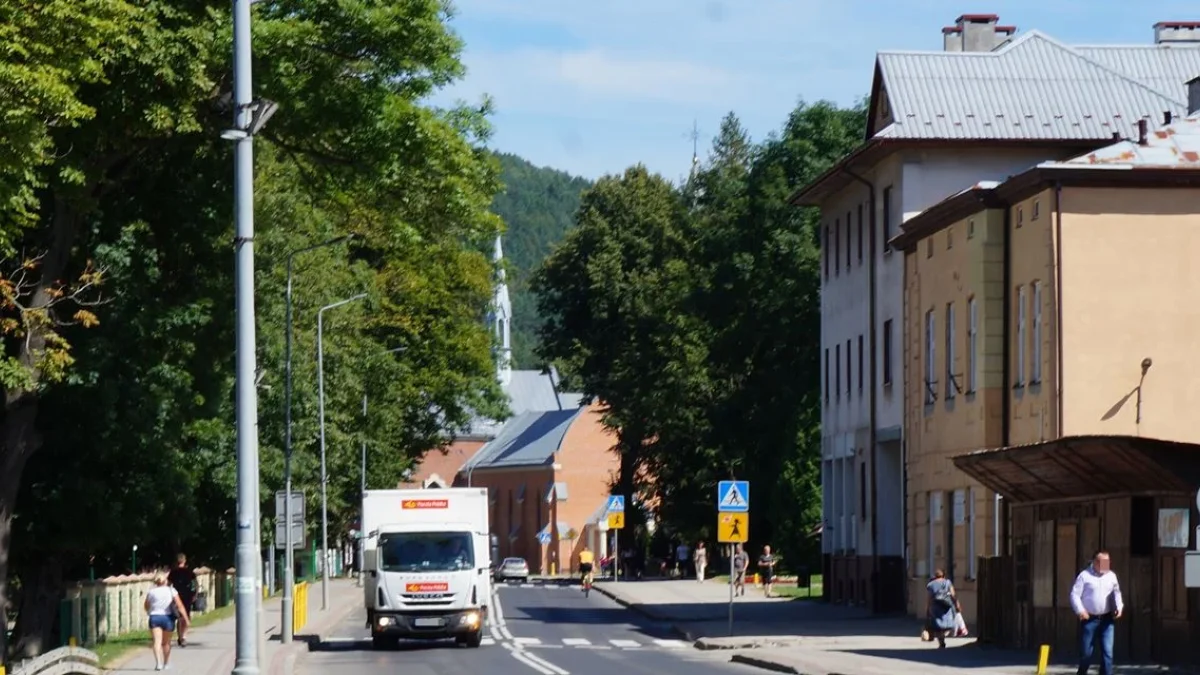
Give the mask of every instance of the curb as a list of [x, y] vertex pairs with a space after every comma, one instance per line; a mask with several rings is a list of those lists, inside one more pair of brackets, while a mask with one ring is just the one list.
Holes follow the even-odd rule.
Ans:
[[735, 654], [730, 658], [730, 662], [751, 666], [770, 671], [795, 675], [808, 675], [791, 666], [752, 656], [743, 654]]
[[[613, 593], [602, 585], [593, 585], [592, 589], [624, 607], [653, 620], [667, 622], [674, 621], [669, 617], [665, 617], [646, 605], [633, 603]], [[673, 632], [692, 644], [693, 648], [702, 649], [706, 648], [698, 644], [698, 638], [691, 632], [674, 623], [669, 626]]]
[[[292, 643], [288, 645], [281, 645], [272, 657], [266, 669], [270, 675], [292, 675], [300, 654], [305, 653], [311, 650], [311, 641], [296, 634]], [[342, 609], [332, 609], [329, 615], [319, 622], [315, 622], [306, 627], [305, 636], [314, 636], [319, 640], [319, 634], [325, 632], [343, 620], [360, 606], [357, 602], [352, 602]]]

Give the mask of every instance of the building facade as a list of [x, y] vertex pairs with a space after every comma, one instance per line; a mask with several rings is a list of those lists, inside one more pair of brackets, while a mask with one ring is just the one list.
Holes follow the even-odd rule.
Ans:
[[[913, 453], [912, 524], [920, 539], [929, 536], [929, 549], [916, 554], [919, 564], [976, 571], [971, 600], [978, 605], [980, 638], [1020, 647], [1050, 644], [1057, 654], [1075, 654], [1077, 623], [1067, 598], [1074, 578], [1097, 550], [1108, 550], [1125, 591], [1126, 613], [1118, 625], [1116, 647], [1122, 661], [1200, 662], [1194, 638], [1200, 628], [1200, 607], [1183, 584], [1184, 551], [1196, 547], [1194, 494], [1200, 483], [1200, 436], [1188, 414], [1200, 400], [1200, 363], [1191, 347], [1200, 318], [1195, 299], [1200, 282], [1191, 265], [1200, 230], [1200, 114], [1150, 130], [1144, 121], [1129, 139], [1064, 162], [1045, 162], [1000, 183], [984, 183], [959, 193], [909, 221], [895, 243], [907, 251], [906, 326], [911, 398], [906, 419], [911, 448], [919, 440], [928, 447]], [[974, 512], [988, 515], [989, 494], [1004, 497], [999, 547], [994, 546], [995, 529], [920, 506], [954, 491], [975, 494]], [[976, 300], [976, 332], [971, 317], [949, 307]], [[966, 401], [975, 363], [976, 401]], [[962, 381], [962, 391], [951, 397], [945, 383]], [[954, 543], [963, 537], [974, 543], [974, 552]], [[975, 350], [959, 336], [977, 334]]]
[[[793, 205], [820, 207], [822, 259], [822, 474], [825, 510], [823, 528], [825, 587], [831, 600], [870, 605], [878, 611], [904, 609], [906, 592], [926, 573], [914, 565], [914, 538], [906, 476], [904, 338], [905, 264], [889, 243], [907, 219], [979, 181], [1002, 180], [1040, 161], [1064, 159], [1109, 143], [1114, 135], [1129, 136], [1140, 119], [1186, 113], [1187, 93], [1181, 73], [1200, 70], [1200, 52], [1187, 39], [1186, 24], [1160, 24], [1155, 33], [1165, 42], [1149, 47], [1071, 47], [1035, 30], [1014, 38], [1015, 27], [1001, 25], [995, 15], [964, 15], [944, 31], [943, 52], [880, 52], [877, 57], [864, 145], [791, 197]], [[1009, 88], [1001, 93], [995, 83], [1003, 81]]]

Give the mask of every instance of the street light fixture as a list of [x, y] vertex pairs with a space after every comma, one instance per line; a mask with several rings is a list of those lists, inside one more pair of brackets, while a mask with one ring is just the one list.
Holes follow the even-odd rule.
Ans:
[[363, 293], [322, 307], [318, 312], [317, 346], [318, 350], [318, 387], [320, 430], [321, 497], [322, 507], [322, 611], [327, 610], [329, 601], [329, 583], [330, 579], [328, 553], [327, 473], [325, 426], [324, 391], [323, 358], [323, 316], [326, 311], [368, 297]]
[[287, 272], [285, 296], [286, 313], [285, 360], [285, 428], [284, 459], [285, 502], [284, 513], [285, 527], [284, 548], [285, 570], [281, 608], [281, 643], [290, 644], [294, 637], [293, 611], [294, 597], [294, 555], [292, 498], [292, 379], [293, 305], [292, 296], [293, 264], [295, 255], [338, 244], [354, 238], [355, 234], [348, 234], [290, 252], [287, 257]]

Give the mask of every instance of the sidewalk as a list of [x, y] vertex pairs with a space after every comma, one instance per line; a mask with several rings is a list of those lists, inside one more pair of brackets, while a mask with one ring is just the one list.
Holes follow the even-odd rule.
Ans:
[[[263, 616], [266, 625], [260, 626], [265, 636], [265, 653], [260, 656], [264, 675], [285, 675], [289, 655], [307, 650], [307, 637], [318, 635], [335, 625], [362, 602], [362, 591], [352, 579], [333, 579], [330, 583], [330, 599], [328, 611], [321, 611], [321, 590], [319, 581], [311, 585], [308, 595], [309, 614], [308, 625], [297, 633], [292, 644], [285, 647], [280, 641], [280, 598], [265, 600]], [[223, 675], [232, 671], [235, 662], [236, 634], [235, 619], [229, 618], [188, 632], [188, 647], [182, 649], [173, 643], [169, 671], [181, 675]], [[145, 647], [133, 650], [124, 661], [114, 665], [108, 672], [112, 675], [127, 675], [154, 671], [155, 661], [148, 642]]]
[[[733, 637], [729, 634], [728, 617], [729, 588], [727, 584], [691, 580], [607, 582], [595, 585], [595, 590], [652, 619], [668, 622], [699, 649], [722, 650], [730, 655], [730, 660], [776, 672], [815, 675], [854, 673], [858, 675], [935, 675], [959, 673], [982, 675], [1030, 675], [1036, 671], [1037, 652], [999, 649], [979, 645], [974, 637], [947, 640], [948, 649], [938, 650], [935, 643], [923, 643], [918, 639], [919, 625], [915, 619], [903, 616], [877, 617], [862, 609], [807, 600], [766, 599], [761, 590], [747, 587], [745, 597], [735, 597]], [[1153, 666], [1117, 666], [1116, 675], [1153, 672], [1161, 675], [1196, 674], [1194, 670], [1176, 670]], [[1067, 675], [1076, 671], [1073, 665], [1058, 663], [1048, 668], [1049, 675]]]

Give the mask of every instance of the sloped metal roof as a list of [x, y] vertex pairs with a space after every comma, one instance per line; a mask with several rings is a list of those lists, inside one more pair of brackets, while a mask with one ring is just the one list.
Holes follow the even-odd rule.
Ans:
[[1200, 44], [1190, 43], [1175, 43], [1168, 45], [1072, 45], [1073, 49], [1088, 58], [1154, 88], [1163, 94], [1182, 101], [1187, 101], [1187, 82], [1200, 74]]
[[[566, 410], [581, 407], [583, 394], [559, 392], [556, 397], [553, 381], [548, 375], [538, 370], [513, 370], [509, 380], [500, 385], [508, 397], [510, 409], [514, 417], [527, 412], [540, 411], [556, 411], [560, 409]], [[488, 439], [495, 438], [505, 426], [505, 422], [488, 419], [480, 416], [473, 420], [463, 437]]]
[[875, 135], [884, 138], [959, 140], [1080, 140], [1112, 138], [1115, 131], [1125, 138], [1133, 134], [1138, 120], [1146, 117], [1159, 122], [1166, 110], [1180, 116], [1186, 114], [1186, 97], [1182, 80], [1171, 95], [1159, 90], [1174, 75], [1175, 61], [1169, 68], [1164, 59], [1146, 59], [1133, 69], [1146, 74], [1147, 82], [1135, 79], [1035, 30], [992, 52], [880, 52], [876, 58], [883, 87], [894, 122]]
[[1122, 141], [1064, 162], [1049, 162], [1038, 165], [1042, 167], [1070, 167], [1089, 166], [1115, 168], [1200, 168], [1200, 113], [1147, 132], [1146, 143], [1142, 145], [1135, 141]]
[[560, 411], [528, 412], [510, 419], [503, 427], [499, 435], [480, 449], [464, 466], [462, 470], [522, 466], [536, 466], [549, 463], [554, 453], [558, 451], [569, 427], [582, 412], [582, 407]]

